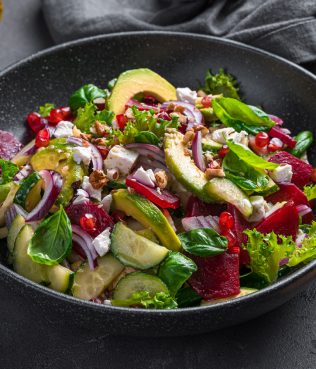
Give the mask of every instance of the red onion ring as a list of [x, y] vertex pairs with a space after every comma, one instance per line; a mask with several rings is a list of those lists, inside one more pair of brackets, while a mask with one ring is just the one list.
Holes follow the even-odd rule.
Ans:
[[312, 212], [312, 210], [309, 206], [305, 205], [299, 205], [297, 206], [296, 207], [297, 211], [299, 215], [300, 216], [302, 217], [311, 212]]
[[16, 182], [18, 182], [27, 177], [32, 171], [32, 167], [28, 164], [27, 164], [14, 176], [13, 180]]
[[89, 267], [92, 270], [94, 270], [94, 262], [91, 254], [89, 248], [86, 243], [85, 240], [78, 235], [77, 234], [73, 234], [72, 238], [75, 243], [80, 247], [86, 256], [88, 261]]
[[197, 131], [199, 132], [196, 132], [194, 138], [192, 142], [192, 153], [194, 161], [196, 165], [201, 171], [205, 172], [206, 168], [206, 167], [203, 155], [202, 146], [202, 136], [201, 131]]
[[204, 121], [203, 116], [199, 109], [197, 108], [192, 104], [186, 102], [175, 100], [177, 101], [172, 101], [164, 102], [161, 107], [165, 109], [166, 109], [172, 104], [176, 106], [182, 106], [184, 109], [183, 114], [187, 116], [189, 118], [189, 122], [187, 128], [187, 130], [191, 128], [196, 125], [204, 125]]
[[154, 145], [148, 144], [136, 143], [132, 143], [134, 144], [129, 144], [125, 145], [125, 148], [133, 150], [139, 153], [140, 155], [148, 157], [158, 161], [165, 165], [164, 153], [161, 149]]
[[93, 242], [93, 238], [85, 231], [79, 226], [77, 225], [72, 225], [72, 230], [74, 235], [75, 234], [80, 237], [84, 240], [88, 248], [93, 260], [95, 260], [97, 257], [98, 256], [96, 251], [92, 243]]

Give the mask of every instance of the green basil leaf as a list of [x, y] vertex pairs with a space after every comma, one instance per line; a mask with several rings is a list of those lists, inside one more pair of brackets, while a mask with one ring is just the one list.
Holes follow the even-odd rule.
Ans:
[[1, 184], [5, 184], [11, 182], [16, 174], [17, 174], [19, 170], [18, 166], [9, 161], [2, 159], [0, 159], [1, 174], [0, 183]]
[[74, 92], [69, 99], [69, 105], [72, 111], [76, 111], [78, 108], [83, 107], [88, 103], [92, 102], [97, 98], [103, 98], [107, 97], [107, 94], [105, 90], [103, 90], [92, 84], [88, 84], [83, 86]]
[[190, 286], [185, 286], [181, 288], [180, 288], [175, 297], [179, 308], [182, 308], [195, 306], [199, 305], [202, 299], [202, 297], [197, 294]]
[[269, 162], [265, 160], [243, 145], [235, 143], [231, 140], [227, 140], [227, 145], [230, 149], [232, 151], [238, 156], [240, 160], [242, 160], [249, 165], [255, 168], [265, 169], [269, 170], [273, 170], [279, 166], [280, 165], [272, 162]]
[[39, 113], [42, 117], [46, 117], [50, 115], [51, 110], [55, 108], [55, 105], [51, 103], [45, 103], [42, 107], [41, 105], [39, 109]]
[[72, 244], [72, 230], [70, 221], [62, 206], [58, 211], [40, 223], [35, 232], [28, 246], [28, 254], [34, 262], [47, 265], [56, 265], [65, 259], [71, 250]]
[[255, 134], [262, 131], [266, 131], [273, 127], [276, 124], [270, 118], [267, 114], [260, 109], [246, 104], [236, 99], [230, 98], [221, 97], [213, 100], [212, 105], [214, 112], [220, 121], [225, 125], [233, 128], [237, 131], [245, 130], [249, 133]]
[[109, 91], [112, 91], [116, 83], [117, 79], [118, 78], [113, 78], [113, 79], [109, 81], [107, 87]]
[[170, 292], [171, 296], [174, 296], [184, 283], [189, 279], [193, 272], [197, 270], [196, 264], [190, 259], [182, 254], [178, 252], [169, 252], [168, 256], [161, 264], [158, 272], [158, 276], [164, 281], [168, 288]]
[[263, 191], [269, 183], [269, 177], [265, 174], [255, 169], [244, 161], [240, 160], [238, 156], [231, 151], [229, 151], [225, 156], [223, 163], [223, 169], [227, 178], [233, 182], [239, 187], [244, 190], [259, 192]]
[[297, 142], [295, 146], [290, 152], [293, 155], [299, 158], [300, 158], [305, 151], [310, 147], [313, 142], [313, 133], [310, 131], [303, 131], [294, 137], [296, 141]]
[[210, 228], [198, 228], [178, 235], [182, 246], [185, 251], [194, 255], [205, 257], [210, 256], [214, 256], [222, 253], [226, 251], [228, 242], [225, 237], [220, 235], [214, 230]]
[[135, 137], [135, 142], [140, 143], [144, 143], [149, 144], [158, 145], [160, 141], [158, 137], [152, 132], [148, 131], [140, 131]]

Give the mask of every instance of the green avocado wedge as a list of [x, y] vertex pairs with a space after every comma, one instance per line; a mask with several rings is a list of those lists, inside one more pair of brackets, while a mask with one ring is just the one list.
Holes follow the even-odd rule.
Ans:
[[132, 217], [142, 224], [145, 228], [151, 228], [162, 244], [162, 245], [171, 250], [176, 251], [180, 249], [181, 245], [180, 241], [175, 232], [170, 225], [168, 221], [159, 208], [144, 197], [137, 194], [132, 194], [127, 191], [129, 190], [120, 189], [112, 194], [113, 202], [112, 201], [113, 210], [120, 210]]

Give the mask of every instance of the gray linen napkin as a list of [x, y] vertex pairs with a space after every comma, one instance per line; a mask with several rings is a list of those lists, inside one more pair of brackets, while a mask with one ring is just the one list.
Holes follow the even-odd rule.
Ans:
[[278, 54], [297, 63], [311, 63], [316, 62], [316, 0], [171, 0], [42, 0], [44, 14], [52, 36], [57, 43], [87, 36], [117, 32], [141, 30], [166, 30], [199, 33], [223, 37], [243, 42]]

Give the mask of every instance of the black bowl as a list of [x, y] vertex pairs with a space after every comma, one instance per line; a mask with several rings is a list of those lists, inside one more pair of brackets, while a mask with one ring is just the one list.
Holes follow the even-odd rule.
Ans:
[[[9, 68], [0, 74], [0, 128], [14, 132], [23, 142], [27, 142], [31, 137], [25, 125], [26, 114], [46, 102], [53, 102], [59, 105], [65, 105], [71, 92], [86, 83], [94, 83], [101, 86], [124, 70], [142, 67], [148, 67], [158, 72], [177, 86], [198, 87], [208, 67], [216, 71], [221, 67], [226, 68], [241, 81], [241, 88], [246, 101], [254, 105], [262, 105], [268, 112], [281, 116], [285, 121], [287, 126], [295, 132], [305, 129], [313, 130], [313, 126], [316, 115], [316, 77], [292, 63], [271, 54], [234, 42], [211, 37], [189, 34], [157, 32], [137, 32], [89, 38], [55, 47], [26, 59]], [[27, 280], [9, 269], [4, 265], [0, 265], [0, 293], [10, 291], [12, 303], [24, 305], [36, 312], [39, 320], [46, 319], [75, 332], [76, 328], [90, 329], [97, 334], [125, 334], [154, 336], [192, 334], [204, 332], [239, 323], [269, 311], [284, 303], [306, 286], [316, 275], [315, 260], [267, 288], [245, 297], [216, 305], [167, 311], [140, 310], [103, 306], [79, 300], [50, 290]], [[314, 148], [310, 154], [313, 162], [316, 152]]]

